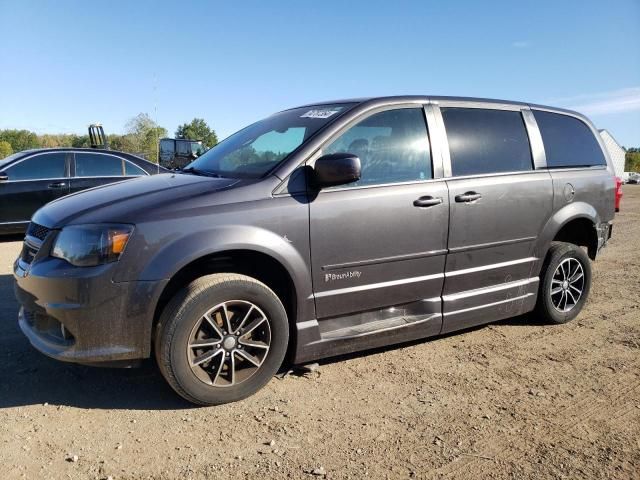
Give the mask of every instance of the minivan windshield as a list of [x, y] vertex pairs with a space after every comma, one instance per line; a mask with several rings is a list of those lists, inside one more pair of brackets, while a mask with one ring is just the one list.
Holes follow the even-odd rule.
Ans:
[[205, 153], [185, 167], [184, 171], [197, 172], [218, 176], [236, 178], [259, 178], [266, 174], [319, 130], [348, 110], [354, 104], [331, 104], [297, 108], [280, 112], [247, 127], [232, 135]]

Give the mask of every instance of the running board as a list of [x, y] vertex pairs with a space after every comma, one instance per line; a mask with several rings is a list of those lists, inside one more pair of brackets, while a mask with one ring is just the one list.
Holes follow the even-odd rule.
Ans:
[[335, 330], [330, 331], [322, 334], [322, 339], [352, 338], [375, 333], [378, 332], [382, 332], [401, 327], [415, 322], [403, 317], [397, 317], [399, 318], [394, 318], [370, 322], [358, 325], [350, 326]]
[[323, 321], [319, 322], [315, 320], [296, 324], [298, 343], [293, 363], [303, 363], [320, 358], [336, 356], [379, 347], [392, 345], [437, 335], [439, 334], [442, 326], [442, 314], [438, 312], [418, 317], [396, 317], [354, 325], [327, 331], [320, 333]]

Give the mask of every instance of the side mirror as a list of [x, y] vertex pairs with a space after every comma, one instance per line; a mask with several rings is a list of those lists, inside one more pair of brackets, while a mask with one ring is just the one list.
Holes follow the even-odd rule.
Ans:
[[353, 154], [347, 153], [336, 153], [325, 155], [317, 159], [314, 166], [314, 183], [318, 188], [322, 188], [346, 184], [354, 182], [360, 179], [361, 175], [361, 163], [359, 157]]
[[6, 172], [0, 172], [0, 181], [6, 181], [8, 180], [8, 176]]

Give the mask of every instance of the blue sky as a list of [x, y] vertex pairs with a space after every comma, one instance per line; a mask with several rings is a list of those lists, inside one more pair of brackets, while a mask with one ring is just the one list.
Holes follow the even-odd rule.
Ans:
[[359, 96], [403, 94], [433, 94], [490, 97], [550, 104], [576, 109], [590, 116], [599, 128], [607, 128], [622, 145], [640, 147], [640, 1], [443, 1], [277, 1], [191, 2], [111, 1], [107, 2], [0, 0], [0, 128], [26, 128], [42, 133], [71, 132], [83, 133], [90, 122], [101, 121], [108, 132], [121, 133], [128, 119], [141, 112], [147, 112], [172, 133], [179, 124], [201, 116], [223, 137], [251, 122], [283, 108], [314, 101]]

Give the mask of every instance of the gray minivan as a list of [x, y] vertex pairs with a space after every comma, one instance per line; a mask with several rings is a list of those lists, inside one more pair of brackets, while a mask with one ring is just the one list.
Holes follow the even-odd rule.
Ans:
[[570, 111], [515, 102], [465, 98], [406, 96], [349, 100], [309, 105], [282, 111], [239, 131], [180, 171], [102, 187], [54, 201], [35, 213], [14, 267], [20, 327], [35, 348], [54, 358], [78, 363], [127, 365], [154, 355], [165, 378], [178, 393], [195, 404], [219, 404], [245, 398], [265, 385], [286, 359], [295, 363], [437, 335], [534, 311], [538, 319], [563, 324], [578, 315], [587, 299], [591, 282], [590, 262], [611, 236], [615, 184], [612, 166], [597, 131], [584, 116]]

